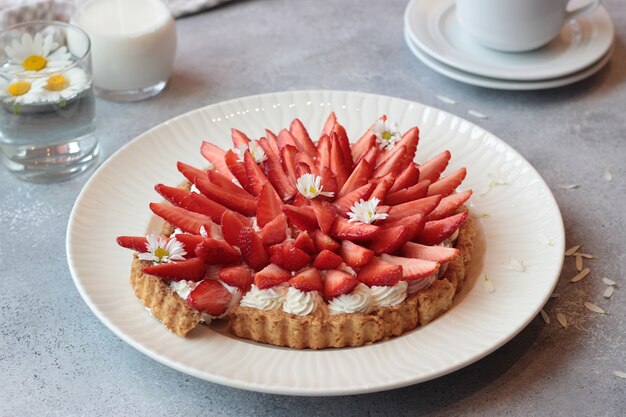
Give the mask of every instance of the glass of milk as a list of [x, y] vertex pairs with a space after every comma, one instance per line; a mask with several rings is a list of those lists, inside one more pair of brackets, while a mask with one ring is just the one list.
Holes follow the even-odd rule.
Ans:
[[86, 31], [91, 39], [94, 88], [96, 94], [105, 99], [117, 101], [137, 101], [157, 95], [165, 88], [169, 80], [176, 49], [176, 32], [174, 20], [167, 5], [162, 0], [87, 0], [78, 6], [70, 22]]

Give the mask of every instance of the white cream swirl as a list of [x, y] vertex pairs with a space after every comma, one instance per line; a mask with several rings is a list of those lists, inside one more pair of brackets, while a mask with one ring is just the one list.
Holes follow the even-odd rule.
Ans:
[[371, 287], [371, 291], [373, 302], [375, 307], [384, 307], [393, 306], [399, 304], [406, 299], [408, 285], [406, 281], [399, 281], [395, 286], [375, 286]]
[[249, 307], [267, 311], [280, 309], [285, 301], [288, 286], [287, 282], [283, 284], [265, 289], [260, 289], [253, 284], [251, 288], [241, 299], [240, 305], [244, 307]]
[[432, 284], [437, 278], [438, 274], [436, 273], [426, 277], [417, 279], [409, 281], [407, 281], [408, 286], [407, 291], [408, 294], [412, 295], [423, 289], [429, 288]]
[[306, 292], [290, 286], [287, 292], [285, 300], [282, 308], [284, 312], [300, 316], [305, 316], [310, 314], [317, 310], [318, 307], [322, 301], [317, 291], [312, 291]]
[[372, 309], [372, 294], [370, 288], [360, 282], [350, 294], [343, 294], [331, 300], [328, 307], [331, 314], [354, 313], [361, 313], [368, 314]]

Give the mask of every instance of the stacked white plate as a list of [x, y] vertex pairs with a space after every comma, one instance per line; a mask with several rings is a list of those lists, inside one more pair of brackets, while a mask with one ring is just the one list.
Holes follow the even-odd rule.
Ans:
[[601, 5], [592, 14], [575, 19], [565, 25], [558, 36], [546, 46], [533, 51], [521, 53], [509, 53], [492, 50], [483, 46], [462, 30], [457, 21], [455, 13], [456, 0], [411, 0], [407, 7], [404, 18], [406, 43], [415, 56], [431, 69], [456, 80], [470, 84], [489, 88], [513, 90], [532, 90], [559, 87], [579, 81], [596, 73], [607, 64], [611, 57], [613, 48], [614, 30], [610, 16]]

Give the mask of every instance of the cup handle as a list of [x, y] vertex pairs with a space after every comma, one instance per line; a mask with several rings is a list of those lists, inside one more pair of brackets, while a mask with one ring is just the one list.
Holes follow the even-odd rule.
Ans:
[[588, 4], [571, 11], [566, 12], [566, 20], [570, 20], [582, 16], [589, 14], [597, 8], [600, 4], [602, 0], [593, 0]]

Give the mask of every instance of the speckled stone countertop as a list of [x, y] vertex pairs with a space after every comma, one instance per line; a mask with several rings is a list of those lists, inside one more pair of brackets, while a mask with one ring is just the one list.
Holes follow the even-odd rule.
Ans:
[[[92, 172], [66, 182], [52, 185], [37, 185], [17, 181], [5, 169], [0, 170], [0, 334], [0, 416], [107, 416], [118, 415], [305, 416], [422, 415], [445, 416], [626, 416], [626, 380], [613, 375], [614, 370], [626, 371], [626, 245], [624, 207], [626, 203], [626, 8], [620, 0], [602, 2], [614, 20], [617, 33], [613, 60], [599, 74], [571, 86], [546, 91], [524, 92], [497, 91], [468, 86], [438, 75], [418, 61], [404, 44], [402, 18], [407, 1], [307, 1], [269, 0], [231, 2], [217, 9], [178, 20], [179, 49], [171, 84], [164, 94], [142, 103], [122, 104], [97, 100], [98, 130], [104, 160], [138, 134], [178, 114], [222, 100], [266, 92], [301, 89], [334, 89], [364, 91], [396, 96], [432, 105], [476, 122], [509, 143], [534, 165], [553, 190], [565, 220], [568, 247], [580, 243], [599, 259], [585, 261], [593, 273], [577, 284], [567, 282], [576, 272], [573, 258], [567, 258], [557, 290], [561, 297], [549, 301], [544, 310], [553, 318], [548, 325], [538, 316], [518, 336], [491, 355], [463, 369], [430, 382], [386, 392], [358, 396], [327, 398], [284, 397], [237, 390], [196, 379], [157, 363], [120, 340], [94, 316], [75, 289], [65, 259], [65, 232], [72, 204]], [[603, 299], [602, 275], [620, 283], [611, 299]], [[590, 312], [581, 305], [589, 299], [610, 312], [607, 316]], [[556, 322], [556, 312], [563, 312], [571, 323], [567, 332]], [[489, 119], [477, 120], [466, 112], [470, 109], [486, 114]], [[437, 94], [456, 99], [455, 106], [438, 101]], [[605, 167], [612, 168], [613, 181], [604, 180]], [[563, 183], [581, 185], [569, 191], [558, 187]]]

